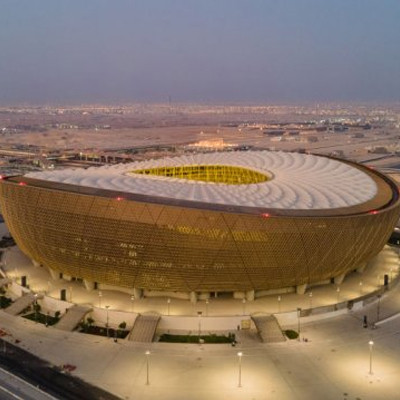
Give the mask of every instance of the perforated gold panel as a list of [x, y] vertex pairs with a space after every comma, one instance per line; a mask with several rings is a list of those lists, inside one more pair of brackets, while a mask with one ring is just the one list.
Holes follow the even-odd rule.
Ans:
[[[397, 197], [377, 212], [340, 216], [322, 216], [317, 217], [252, 215], [148, 203], [107, 196], [81, 194], [69, 191], [68, 185], [56, 184], [54, 189], [41, 187], [41, 181], [32, 180], [24, 186], [12, 179], [0, 181], [1, 209], [11, 233], [22, 250], [31, 258], [48, 267], [72, 276], [106, 284], [157, 290], [190, 291], [223, 291], [260, 290], [290, 286], [321, 281], [349, 271], [374, 257], [385, 244], [399, 216], [400, 203]], [[395, 197], [397, 191], [392, 188]]]

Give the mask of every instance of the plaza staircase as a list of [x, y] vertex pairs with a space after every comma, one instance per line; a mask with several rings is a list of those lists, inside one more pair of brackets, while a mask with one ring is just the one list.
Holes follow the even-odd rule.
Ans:
[[138, 315], [136, 319], [133, 327], [129, 335], [128, 340], [136, 342], [152, 342], [155, 335], [156, 329], [160, 319], [160, 315], [156, 313], [150, 313], [146, 314], [142, 314]]
[[7, 278], [3, 278], [1, 279], [0, 280], [0, 287], [2, 287], [6, 285], [11, 283], [12, 282], [11, 279]]
[[26, 294], [19, 298], [3, 311], [7, 312], [7, 313], [15, 316], [19, 314], [33, 304], [37, 300], [43, 297], [44, 296], [38, 295], [36, 298], [34, 294], [28, 293], [30, 294]]
[[251, 317], [263, 342], [268, 343], [273, 343], [282, 342], [286, 341], [285, 335], [284, 335], [280, 326], [276, 318], [272, 315], [267, 315], [252, 315]]
[[54, 327], [57, 329], [65, 331], [73, 331], [81, 320], [85, 317], [86, 314], [92, 311], [92, 308], [83, 306], [74, 305], [66, 310], [66, 313], [62, 317], [58, 323]]

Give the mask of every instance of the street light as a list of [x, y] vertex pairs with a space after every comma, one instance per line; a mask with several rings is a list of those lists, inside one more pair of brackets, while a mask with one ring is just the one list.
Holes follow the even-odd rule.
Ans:
[[281, 309], [281, 296], [279, 295], [277, 299], [278, 303], [278, 313], [280, 313]]
[[150, 352], [148, 349], [145, 353], [146, 357], [146, 385], [149, 385], [150, 384], [149, 379], [149, 358]]
[[360, 295], [362, 295], [363, 291], [362, 285], [363, 285], [362, 281], [359, 282], [360, 290]]
[[99, 298], [99, 308], [101, 308], [101, 305], [102, 293], [100, 290], [98, 294]]
[[169, 317], [170, 313], [170, 306], [171, 300], [169, 297], [167, 300], [167, 314]]
[[246, 307], [246, 299], [244, 298], [243, 297], [242, 302], [243, 307], [242, 314], [245, 315]]
[[339, 285], [336, 289], [337, 295], [337, 303], [339, 303], [340, 293], [340, 288]]
[[238, 387], [242, 387], [241, 376], [241, 361], [243, 354], [242, 352], [238, 352], [237, 354], [239, 362], [239, 368], [238, 383]]
[[300, 341], [300, 317], [301, 309], [299, 306], [297, 309], [298, 325], [298, 341]]
[[199, 342], [200, 344], [201, 334], [201, 320], [202, 312], [200, 311], [198, 311], [198, 334]]
[[370, 357], [369, 364], [369, 374], [371, 375], [373, 374], [372, 369], [372, 351], [374, 343], [372, 340], [370, 341], [369, 342]]
[[106, 310], [106, 329], [107, 337], [109, 337], [109, 310], [110, 306], [108, 305], [105, 306]]
[[134, 310], [134, 306], [135, 296], [133, 295], [131, 295], [131, 312], [135, 311]]
[[37, 323], [37, 319], [38, 307], [37, 300], [38, 296], [35, 292], [34, 296], [35, 300], [34, 302], [35, 316], [35, 323]]

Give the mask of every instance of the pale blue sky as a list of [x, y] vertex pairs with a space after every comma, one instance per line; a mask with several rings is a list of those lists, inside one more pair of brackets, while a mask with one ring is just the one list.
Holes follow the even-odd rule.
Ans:
[[400, 0], [101, 0], [0, 0], [0, 103], [68, 103], [91, 102], [103, 103], [133, 101], [167, 101], [170, 94], [173, 101], [212, 102], [268, 102], [344, 100], [353, 101], [400, 100]]

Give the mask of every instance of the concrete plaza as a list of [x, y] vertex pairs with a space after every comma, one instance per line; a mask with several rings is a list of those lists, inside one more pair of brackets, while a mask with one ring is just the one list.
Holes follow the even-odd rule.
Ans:
[[[234, 399], [275, 399], [279, 400], [340, 399], [357, 400], [398, 399], [397, 378], [400, 372], [400, 314], [400, 288], [396, 280], [398, 272], [398, 254], [389, 248], [382, 252], [363, 274], [353, 274], [344, 281], [338, 293], [331, 284], [312, 288], [313, 296], [291, 294], [281, 295], [280, 302], [275, 295], [242, 304], [241, 300], [213, 299], [207, 306], [204, 301], [192, 304], [186, 300], [172, 299], [168, 306], [166, 298], [149, 298], [132, 301], [128, 293], [104, 292], [99, 299], [98, 291], [87, 291], [78, 283], [51, 279], [45, 268], [35, 266], [14, 247], [4, 253], [3, 266], [11, 279], [26, 275], [31, 289], [48, 297], [59, 296], [60, 288], [65, 288], [73, 303], [92, 305], [98, 321], [105, 317], [104, 306], [110, 304], [110, 323], [116, 323], [123, 317], [135, 317], [137, 312], [156, 311], [163, 315], [164, 324], [180, 331], [197, 329], [197, 311], [202, 311], [203, 329], [213, 331], [226, 330], [226, 320], [233, 324], [239, 319], [245, 319], [252, 313], [275, 313], [284, 328], [297, 329], [296, 307], [310, 309], [361, 297], [382, 287], [383, 274], [391, 275], [392, 287], [379, 298], [373, 296], [351, 310], [343, 309], [333, 313], [300, 318], [302, 340], [273, 344], [262, 344], [253, 332], [242, 330], [237, 332], [238, 346], [225, 345], [169, 344], [155, 342], [147, 344], [136, 343], [126, 340], [118, 340], [49, 328], [23, 318], [0, 312], [0, 328], [8, 333], [6, 340], [19, 341], [19, 345], [55, 365], [71, 364], [77, 367], [74, 374], [125, 399], [173, 400]], [[368, 315], [369, 328], [363, 327], [363, 315]], [[238, 352], [242, 352], [240, 365]]]
[[[263, 344], [258, 342], [240, 343], [235, 349], [228, 345], [184, 345], [153, 343], [146, 345], [120, 340], [116, 344], [112, 339], [76, 333], [68, 333], [53, 329], [1, 312], [1, 328], [10, 333], [9, 340], [20, 339], [19, 345], [56, 365], [71, 364], [77, 366], [74, 374], [125, 399], [249, 399], [394, 399], [398, 399], [397, 378], [400, 372], [400, 317], [382, 324], [376, 329], [363, 329], [360, 313], [353, 313], [320, 321], [302, 324], [302, 333], [309, 341], [290, 341], [279, 344]], [[400, 300], [398, 287], [382, 301], [381, 307], [384, 311], [387, 303]], [[238, 351], [243, 352], [241, 386], [239, 388], [239, 368]], [[374, 341], [372, 352], [372, 374], [369, 373], [370, 363], [370, 340]], [[146, 384], [146, 356], [149, 362], [149, 385]], [[148, 356], [144, 355], [147, 349], [152, 353]]]

